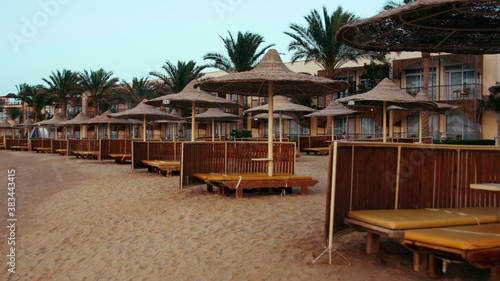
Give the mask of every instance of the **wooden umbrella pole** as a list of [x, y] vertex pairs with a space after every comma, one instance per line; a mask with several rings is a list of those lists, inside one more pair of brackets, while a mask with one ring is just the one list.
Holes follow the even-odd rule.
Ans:
[[215, 119], [216, 118], [212, 117], [212, 128], [211, 126], [212, 134], [212, 141], [215, 141], [215, 129], [214, 131], [215, 127], [214, 128], [215, 124]]
[[385, 101], [383, 101], [383, 131], [382, 129], [383, 137], [383, 141], [384, 143], [387, 142], [386, 132], [387, 124], [387, 118], [386, 114], [387, 110], [387, 102]]
[[111, 127], [110, 129], [111, 125], [112, 124], [108, 123], [107, 130], [107, 138], [110, 139], [111, 137]]
[[269, 81], [268, 88], [268, 105], [269, 103], [268, 110], [269, 117], [268, 119], [269, 121], [268, 128], [268, 176], [273, 176], [274, 163], [273, 162], [273, 116], [274, 112], [273, 103], [273, 81]]
[[[282, 138], [283, 132], [283, 125], [282, 127], [283, 122], [282, 115], [282, 111], [280, 111], [279, 114], [279, 132], [280, 142], [284, 141], [283, 140], [283, 136]], [[273, 118], [273, 117], [274, 116], [270, 117]]]
[[143, 121], [143, 141], [146, 141], [146, 136], [147, 130], [146, 126], [147, 128], [146, 114], [144, 114]]
[[195, 101], [192, 101], [192, 108], [191, 125], [192, 126], [191, 133], [191, 141], [195, 141], [195, 126], [196, 128], [195, 119], [195, 113], [196, 115], [195, 108]]

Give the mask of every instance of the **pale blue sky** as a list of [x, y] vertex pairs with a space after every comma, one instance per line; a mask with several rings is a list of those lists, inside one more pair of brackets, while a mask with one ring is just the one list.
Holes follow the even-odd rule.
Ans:
[[3, 96], [11, 92], [17, 93], [16, 86], [22, 83], [43, 84], [42, 78], [48, 78], [52, 71], [67, 69], [78, 71], [103, 68], [122, 80], [129, 81], [134, 77], [146, 77], [150, 71], [159, 71], [166, 60], [173, 62], [194, 60], [200, 65], [206, 63], [202, 56], [209, 52], [217, 52], [224, 53], [223, 43], [219, 36], [227, 37], [228, 31], [235, 35], [238, 31], [258, 33], [264, 36], [266, 44], [276, 44], [275, 49], [284, 54], [281, 59], [288, 61], [291, 55], [286, 49], [291, 39], [282, 32], [288, 31], [290, 22], [305, 25], [304, 16], [314, 9], [321, 10], [325, 5], [330, 13], [339, 6], [363, 18], [375, 15], [382, 9], [384, 0], [352, 0], [348, 1], [332, 0], [276, 0], [185, 0], [181, 1], [161, 0], [122, 1], [90, 0], [28, 0], [16, 1], [0, 0], [0, 95]]

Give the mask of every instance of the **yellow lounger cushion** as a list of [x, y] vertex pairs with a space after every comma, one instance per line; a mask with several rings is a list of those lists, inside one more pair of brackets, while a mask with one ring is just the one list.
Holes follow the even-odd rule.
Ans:
[[462, 250], [476, 250], [489, 248], [500, 247], [500, 224], [496, 223], [491, 224], [475, 225], [453, 227], [441, 228], [410, 230], [405, 231], [405, 240], [408, 240]]
[[288, 173], [277, 173], [270, 177], [265, 174], [267, 173], [196, 173], [192, 176], [201, 180], [216, 181], [231, 181], [243, 180], [310, 180], [313, 178], [310, 176], [298, 176]]
[[362, 221], [371, 224], [390, 229], [411, 229], [424, 228], [441, 227], [463, 225], [483, 223], [494, 223], [499, 221], [499, 217], [498, 208], [494, 207], [478, 207], [474, 208], [454, 208], [432, 209], [415, 209], [383, 210], [362, 210], [350, 211], [348, 215], [350, 218]]
[[141, 162], [147, 165], [158, 166], [178, 166], [180, 165], [180, 161], [170, 160], [141, 160]]

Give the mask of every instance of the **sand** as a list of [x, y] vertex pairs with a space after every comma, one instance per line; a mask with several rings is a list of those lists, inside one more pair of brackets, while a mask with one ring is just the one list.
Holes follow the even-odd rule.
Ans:
[[[313, 263], [323, 249], [327, 156], [303, 156], [298, 159], [296, 174], [312, 176], [320, 182], [311, 188], [309, 196], [301, 196], [296, 188], [295, 193], [282, 197], [279, 193], [245, 194], [242, 200], [208, 193], [203, 184], [179, 190], [179, 176], [167, 177], [149, 173], [145, 170], [131, 170], [129, 165], [120, 165], [110, 161], [84, 160], [56, 155], [27, 152], [0, 151], [0, 213], [1, 265], [0, 280], [382, 280], [386, 281], [415, 280], [429, 280], [425, 272], [413, 272], [411, 252], [389, 239], [381, 239], [381, 253], [369, 255], [364, 253], [365, 233], [349, 232], [336, 240], [335, 247], [348, 261], [335, 254], [330, 266], [326, 254]], [[8, 272], [9, 236], [7, 217], [7, 169], [16, 169], [16, 266], [15, 273]], [[444, 280], [488, 280], [490, 271], [477, 269], [468, 263], [449, 265]]]

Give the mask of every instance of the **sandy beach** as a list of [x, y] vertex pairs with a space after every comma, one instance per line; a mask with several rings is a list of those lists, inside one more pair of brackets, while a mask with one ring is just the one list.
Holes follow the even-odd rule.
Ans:
[[[412, 271], [412, 253], [390, 239], [382, 238], [380, 254], [365, 255], [365, 233], [349, 232], [335, 240], [335, 247], [348, 261], [335, 254], [332, 266], [328, 264], [327, 254], [312, 262], [323, 250], [323, 235], [328, 156], [303, 156], [297, 159], [296, 174], [310, 175], [319, 180], [319, 184], [311, 188], [308, 196], [301, 196], [299, 192], [282, 197], [279, 193], [245, 194], [245, 198], [236, 200], [234, 196], [226, 197], [207, 192], [204, 184], [179, 190], [179, 176], [167, 177], [149, 173], [145, 170], [131, 170], [129, 165], [119, 165], [111, 161], [84, 160], [56, 155], [27, 152], [0, 151], [1, 265], [0, 280], [382, 280], [386, 281], [417, 280], [431, 280], [425, 273]], [[16, 264], [15, 273], [8, 272], [9, 234], [7, 218], [7, 174], [9, 169], [15, 169], [16, 197], [16, 216], [15, 245]], [[449, 265], [446, 275], [439, 280], [489, 280], [489, 271], [478, 269], [467, 263]]]

